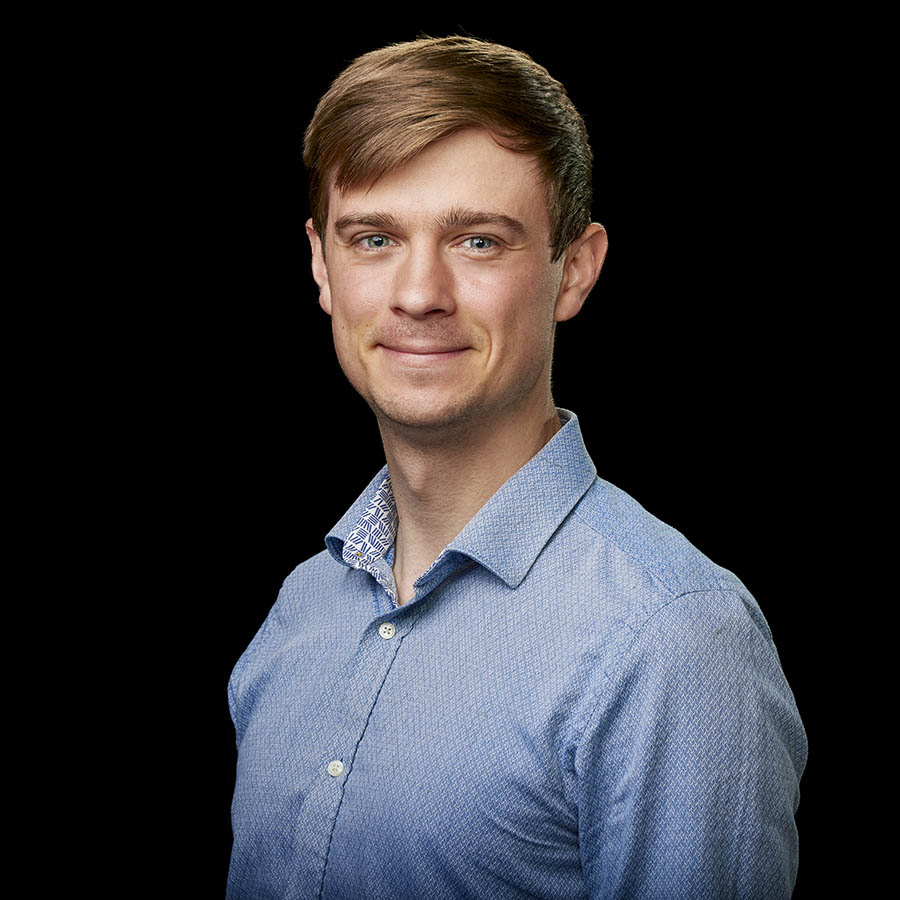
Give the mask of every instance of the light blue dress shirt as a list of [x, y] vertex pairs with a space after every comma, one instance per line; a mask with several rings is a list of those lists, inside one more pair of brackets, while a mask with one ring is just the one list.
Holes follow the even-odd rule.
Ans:
[[416, 582], [414, 600], [399, 609], [394, 602], [391, 557], [396, 519], [387, 471], [383, 469], [326, 539], [327, 549], [298, 567], [285, 582], [274, 608], [233, 671], [228, 691], [239, 751], [232, 813], [234, 842], [227, 897], [235, 900], [536, 898], [666, 898], [782, 898], [791, 895], [799, 849], [794, 819], [806, 754], [805, 733], [763, 615], [744, 585], [622, 492], [597, 477], [574, 415], [560, 409], [563, 429], [495, 494]]

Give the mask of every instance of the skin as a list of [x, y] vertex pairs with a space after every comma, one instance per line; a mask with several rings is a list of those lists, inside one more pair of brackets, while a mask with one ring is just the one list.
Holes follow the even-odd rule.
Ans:
[[501, 148], [486, 130], [470, 128], [431, 145], [409, 163], [368, 185], [329, 195], [329, 216], [324, 241], [307, 222], [321, 307], [331, 316], [335, 346], [344, 373], [377, 415], [400, 516], [394, 571], [403, 603], [412, 596], [412, 582], [510, 475], [533, 456], [560, 427], [549, 388], [555, 324], [576, 315], [597, 278], [607, 248], [604, 228], [592, 223], [557, 262], [551, 261], [550, 226], [544, 188], [534, 158]]

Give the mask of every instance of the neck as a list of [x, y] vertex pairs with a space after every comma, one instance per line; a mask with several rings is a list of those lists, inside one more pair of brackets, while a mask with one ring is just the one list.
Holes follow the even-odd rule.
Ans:
[[456, 426], [451, 433], [423, 432], [419, 429], [398, 427], [383, 421], [379, 423], [399, 519], [393, 566], [399, 604], [407, 603], [414, 594], [412, 585], [503, 483], [537, 453], [561, 427], [551, 400], [546, 406], [534, 411], [525, 420], [521, 414], [498, 418], [480, 427]]

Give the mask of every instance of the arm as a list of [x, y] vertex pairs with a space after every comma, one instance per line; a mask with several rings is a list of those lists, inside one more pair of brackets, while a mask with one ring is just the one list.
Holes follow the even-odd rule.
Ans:
[[599, 704], [581, 737], [576, 762], [582, 864], [590, 897], [681, 900], [707, 898], [789, 898], [796, 876], [798, 845], [794, 816], [799, 800], [799, 779], [806, 761], [806, 736], [771, 642], [755, 625], [738, 594], [699, 591], [675, 598], [649, 619], [607, 677], [600, 691]]

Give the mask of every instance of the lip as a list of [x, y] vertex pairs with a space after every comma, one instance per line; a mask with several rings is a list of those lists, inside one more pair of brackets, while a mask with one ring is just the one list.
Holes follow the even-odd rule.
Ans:
[[453, 347], [410, 345], [395, 345], [379, 344], [378, 347], [390, 355], [407, 358], [419, 358], [426, 360], [430, 358], [439, 359], [449, 359], [464, 353], [470, 348], [466, 347]]

